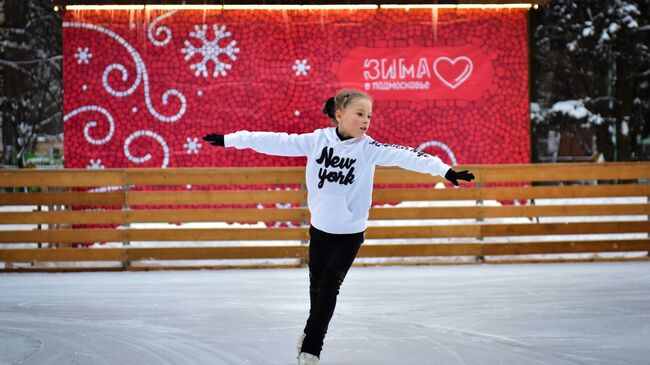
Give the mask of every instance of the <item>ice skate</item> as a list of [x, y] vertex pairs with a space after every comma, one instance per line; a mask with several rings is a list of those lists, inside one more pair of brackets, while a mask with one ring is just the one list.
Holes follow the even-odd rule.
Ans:
[[296, 349], [297, 347], [297, 354], [299, 355], [301, 351], [301, 349], [304, 339], [306, 335], [307, 334], [303, 333], [299, 336], [299, 338], [297, 342]]
[[319, 359], [317, 356], [304, 352], [300, 352], [298, 359], [299, 361], [299, 365], [318, 365]]

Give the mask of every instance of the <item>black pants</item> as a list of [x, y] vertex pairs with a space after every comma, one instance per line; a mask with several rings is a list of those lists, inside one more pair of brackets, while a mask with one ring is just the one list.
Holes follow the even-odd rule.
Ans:
[[310, 226], [309, 267], [310, 289], [310, 314], [304, 332], [306, 334], [301, 351], [320, 356], [325, 336], [336, 305], [336, 300], [339, 293], [339, 289], [363, 242], [365, 231], [351, 234], [331, 234]]

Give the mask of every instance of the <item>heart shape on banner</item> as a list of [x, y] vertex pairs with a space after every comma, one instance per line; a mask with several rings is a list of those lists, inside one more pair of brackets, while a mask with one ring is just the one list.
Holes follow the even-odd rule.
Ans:
[[457, 57], [453, 60], [447, 57], [442, 56], [437, 58], [434, 63], [433, 66], [434, 71], [439, 80], [452, 89], [455, 89], [468, 79], [472, 72], [473, 68], [472, 60], [465, 56], [461, 56]]

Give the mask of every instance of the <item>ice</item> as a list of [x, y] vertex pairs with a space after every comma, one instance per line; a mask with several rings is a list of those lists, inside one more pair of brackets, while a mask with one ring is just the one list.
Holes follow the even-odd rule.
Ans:
[[[650, 354], [647, 344], [650, 337], [650, 272], [648, 262], [516, 265], [494, 265], [351, 268], [343, 285], [321, 358], [321, 365], [468, 364], [647, 364]], [[308, 269], [270, 269], [262, 270], [111, 272], [51, 274], [33, 273], [0, 275], [0, 364], [212, 364], [296, 364], [295, 343], [308, 315]]]

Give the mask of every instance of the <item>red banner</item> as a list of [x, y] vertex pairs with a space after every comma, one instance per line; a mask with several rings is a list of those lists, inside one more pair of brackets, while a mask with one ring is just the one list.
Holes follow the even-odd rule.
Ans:
[[353, 49], [342, 61], [338, 67], [337, 76], [341, 85], [364, 90], [372, 95], [377, 100], [403, 100], [416, 101], [434, 99], [476, 100], [482, 97], [492, 84], [493, 68], [489, 55], [483, 54], [478, 47], [469, 45], [461, 47], [429, 48], [418, 47], [400, 48], [374, 48], [361, 47]]
[[373, 121], [367, 134], [379, 141], [420, 148], [450, 164], [529, 163], [527, 12], [523, 10], [436, 10], [418, 10], [380, 9], [376, 10], [245, 11], [231, 10], [194, 10], [69, 11], [64, 14], [64, 104], [65, 166], [79, 168], [123, 167], [292, 166], [305, 164], [302, 158], [284, 158], [231, 149], [216, 149], [200, 139], [205, 133], [243, 130], [301, 133], [332, 125], [321, 112], [323, 102], [343, 86], [366, 90], [374, 99]]

